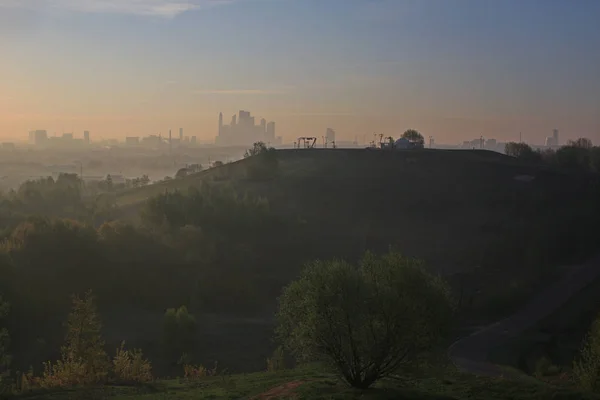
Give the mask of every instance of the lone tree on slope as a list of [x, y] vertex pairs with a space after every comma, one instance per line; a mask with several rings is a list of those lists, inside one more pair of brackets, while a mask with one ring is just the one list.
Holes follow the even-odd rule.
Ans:
[[307, 266], [300, 278], [285, 288], [281, 298], [277, 318], [277, 336], [298, 359], [305, 361], [323, 361], [331, 365], [347, 383], [356, 388], [366, 389], [378, 380], [394, 373], [402, 364], [412, 361], [418, 354], [434, 345], [443, 335], [451, 320], [453, 305], [447, 285], [439, 278], [429, 274], [418, 260], [406, 258], [393, 251], [381, 257], [367, 253], [358, 267], [339, 260], [314, 262]]

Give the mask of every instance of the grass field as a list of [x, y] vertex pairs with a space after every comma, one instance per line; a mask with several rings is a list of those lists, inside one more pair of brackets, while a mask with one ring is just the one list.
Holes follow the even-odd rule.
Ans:
[[502, 400], [517, 399], [529, 400], [538, 399], [599, 399], [591, 395], [584, 395], [563, 385], [557, 386], [531, 380], [515, 382], [502, 379], [476, 377], [459, 373], [450, 367], [424, 370], [418, 373], [408, 373], [393, 379], [387, 379], [378, 383], [371, 389], [364, 391], [352, 389], [342, 382], [333, 374], [321, 372], [316, 367], [305, 367], [300, 369], [274, 373], [255, 373], [251, 374], [211, 377], [192, 382], [183, 380], [160, 381], [150, 385], [137, 387], [117, 386], [83, 389], [75, 389], [53, 392], [24, 394], [18, 397], [39, 400], [94, 399], [166, 400], [165, 399], [195, 400], [210, 399], [254, 399], [258, 400], [275, 399], [414, 399], [418, 400], [451, 399], [461, 400], [472, 399]]

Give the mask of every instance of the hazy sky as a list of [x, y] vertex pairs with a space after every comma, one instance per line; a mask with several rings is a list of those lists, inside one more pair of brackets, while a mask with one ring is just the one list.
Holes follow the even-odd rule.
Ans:
[[218, 112], [223, 111], [226, 120], [241, 108], [277, 123], [278, 134], [290, 141], [299, 135], [323, 135], [327, 126], [336, 129], [339, 136], [351, 139], [375, 132], [396, 136], [410, 126], [435, 137], [437, 142], [454, 142], [479, 136], [516, 139], [520, 130], [528, 141], [542, 142], [555, 126], [563, 136], [588, 136], [600, 144], [600, 0], [133, 0], [0, 0], [0, 136], [26, 138], [29, 129], [46, 129], [54, 133], [91, 131], [92, 139], [165, 132], [183, 127], [186, 134], [208, 139], [216, 135]]

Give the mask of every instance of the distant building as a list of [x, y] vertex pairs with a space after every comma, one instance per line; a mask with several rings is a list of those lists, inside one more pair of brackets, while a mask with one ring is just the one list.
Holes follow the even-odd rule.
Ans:
[[91, 143], [90, 142], [90, 132], [88, 131], [84, 131], [84, 142], [87, 144]]
[[495, 139], [487, 139], [485, 143], [485, 148], [489, 150], [493, 150], [496, 149], [497, 145], [497, 140]]
[[276, 134], [275, 127], [275, 122], [269, 122], [266, 126], [266, 135], [267, 141], [274, 141], [275, 139], [275, 132]]
[[554, 129], [553, 132], [553, 145], [555, 146], [559, 146], [559, 133], [558, 129]]
[[240, 110], [237, 116], [232, 116], [230, 125], [223, 125], [223, 114], [219, 113], [218, 128], [218, 134], [215, 141], [216, 145], [250, 145], [254, 142], [261, 141], [268, 143], [273, 143], [277, 141], [275, 137], [275, 123], [271, 122], [267, 123], [266, 119], [261, 119], [260, 125], [255, 125], [255, 119], [249, 111]]
[[63, 133], [62, 138], [64, 140], [72, 140], [74, 137], [73, 133]]
[[331, 128], [327, 128], [325, 138], [326, 136], [326, 139], [327, 143], [331, 143], [335, 142], [335, 138], [336, 134], [334, 130]]
[[192, 144], [196, 144], [197, 142], [197, 138], [196, 136], [192, 136], [190, 142]]
[[29, 142], [37, 146], [43, 145], [48, 139], [47, 131], [45, 130], [36, 130], [34, 131], [30, 131], [29, 134]]
[[180, 142], [183, 142], [184, 139], [183, 134], [183, 128], [179, 128], [179, 136]]
[[6, 142], [2, 143], [2, 149], [5, 150], [13, 151], [16, 148], [14, 143], [10, 142]]

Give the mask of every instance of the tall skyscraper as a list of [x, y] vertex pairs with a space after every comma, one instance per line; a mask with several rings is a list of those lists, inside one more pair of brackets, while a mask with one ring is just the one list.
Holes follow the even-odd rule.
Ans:
[[86, 144], [89, 144], [90, 142], [90, 135], [89, 131], [84, 131], [84, 140]]
[[183, 128], [179, 128], [179, 133], [180, 143], [184, 142], [183, 141]]
[[275, 138], [275, 122], [269, 122], [266, 126], [266, 137], [268, 141], [273, 141]]
[[266, 133], [266, 121], [263, 117], [260, 122], [261, 130], [263, 134]]
[[223, 115], [221, 111], [219, 114], [218, 132], [219, 137], [222, 133], [223, 123]]
[[559, 133], [558, 129], [554, 129], [553, 132], [553, 141], [554, 146], [558, 146], [559, 144]]

